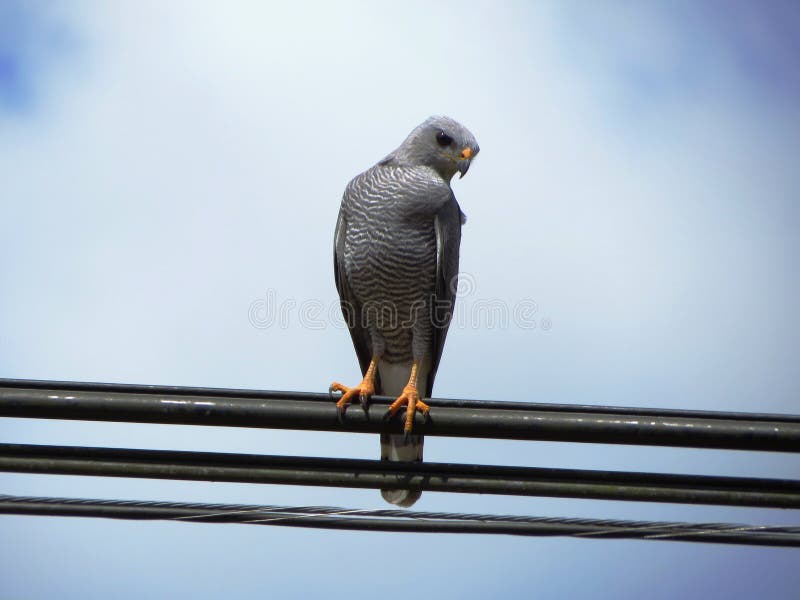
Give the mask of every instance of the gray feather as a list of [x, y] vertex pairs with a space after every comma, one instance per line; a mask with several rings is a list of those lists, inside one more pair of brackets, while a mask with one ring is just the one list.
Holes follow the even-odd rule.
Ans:
[[[344, 268], [343, 258], [344, 254], [344, 236], [347, 225], [344, 208], [341, 208], [338, 216], [334, 239], [334, 272], [336, 288], [340, 298], [340, 304], [344, 320], [348, 327], [357, 356], [362, 374], [366, 374], [371, 358], [371, 353], [369, 337], [366, 331], [361, 324], [360, 304], [350, 288]], [[376, 380], [376, 389], [380, 389], [380, 382]]]
[[436, 239], [437, 239], [435, 296], [434, 329], [432, 344], [432, 368], [428, 376], [427, 388], [431, 394], [443, 351], [445, 340], [454, 311], [458, 279], [462, 218], [463, 214], [454, 196], [438, 213], [435, 220]]

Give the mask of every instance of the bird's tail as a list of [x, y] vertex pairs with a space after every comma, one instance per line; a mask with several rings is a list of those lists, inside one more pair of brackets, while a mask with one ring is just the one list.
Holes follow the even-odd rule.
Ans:
[[[380, 438], [381, 454], [381, 460], [409, 462], [421, 462], [423, 458], [423, 451], [424, 439], [422, 435], [411, 434], [407, 436], [403, 434], [381, 434]], [[380, 394], [393, 397], [398, 397], [407, 383], [410, 369], [407, 365], [381, 365], [379, 367], [381, 386]], [[421, 490], [381, 489], [381, 494], [387, 502], [403, 507], [411, 507], [421, 496]], [[419, 389], [421, 397], [426, 397], [428, 392], [425, 388], [428, 373], [420, 373], [419, 380]]]
[[[422, 461], [424, 440], [423, 436], [411, 434], [407, 437], [403, 434], [380, 434], [381, 460], [398, 461]], [[412, 506], [421, 496], [421, 491], [417, 490], [413, 491], [401, 489], [381, 489], [381, 495], [386, 501], [404, 508]]]

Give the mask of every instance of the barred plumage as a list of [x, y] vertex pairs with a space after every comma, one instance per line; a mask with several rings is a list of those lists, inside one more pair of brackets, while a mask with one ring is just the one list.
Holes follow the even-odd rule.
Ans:
[[416, 340], [420, 355], [430, 355], [431, 327], [430, 306], [435, 290], [436, 256], [435, 213], [450, 196], [450, 189], [440, 178], [438, 186], [426, 167], [393, 167], [377, 165], [356, 178], [348, 187], [341, 208], [348, 214], [344, 245], [344, 270], [355, 299], [362, 307], [361, 322], [372, 335], [368, 338], [371, 354], [378, 353], [389, 363], [411, 362], [412, 358], [411, 329], [416, 326]]

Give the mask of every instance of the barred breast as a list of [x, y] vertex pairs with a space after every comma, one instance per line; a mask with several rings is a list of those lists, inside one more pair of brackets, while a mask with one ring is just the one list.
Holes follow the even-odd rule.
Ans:
[[371, 333], [385, 344], [380, 350], [386, 363], [411, 361], [415, 349], [419, 352], [430, 347], [431, 331], [429, 306], [435, 289], [436, 259], [435, 215], [449, 194], [449, 186], [428, 168], [376, 166], [352, 180], [345, 191], [344, 204], [348, 221], [345, 240], [344, 262], [349, 284], [360, 305], [362, 321]]

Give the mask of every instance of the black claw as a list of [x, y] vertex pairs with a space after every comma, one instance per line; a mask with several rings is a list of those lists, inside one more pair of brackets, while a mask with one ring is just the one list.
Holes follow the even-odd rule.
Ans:
[[429, 412], [423, 412], [423, 423], [426, 424], [429, 422], [430, 418]]
[[410, 435], [410, 432], [404, 430], [404, 443], [407, 444], [408, 444]]
[[345, 407], [341, 407], [341, 408], [337, 406], [337, 418], [340, 424], [343, 424], [344, 420], [345, 411], [346, 409]]
[[392, 416], [391, 412], [388, 409], [383, 416], [383, 420], [386, 421], [387, 421], [391, 420]]
[[359, 399], [361, 406], [365, 413], [369, 413], [369, 398], [365, 395], [361, 395], [360, 394]]

